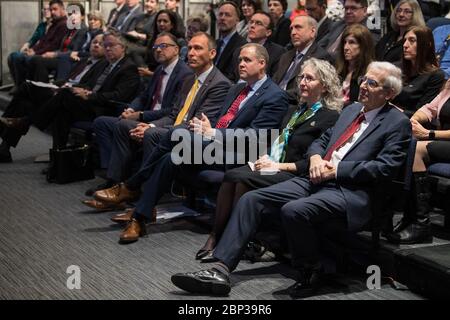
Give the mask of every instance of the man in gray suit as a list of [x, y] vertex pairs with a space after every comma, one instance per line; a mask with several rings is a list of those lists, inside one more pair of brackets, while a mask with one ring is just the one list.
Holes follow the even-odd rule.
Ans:
[[115, 27], [117, 30], [123, 33], [134, 30], [135, 27], [137, 22], [137, 17], [141, 15], [143, 12], [139, 0], [127, 0], [128, 9], [128, 13], [124, 16], [123, 20], [118, 24]]
[[294, 47], [294, 48], [288, 51], [281, 56], [278, 65], [278, 69], [273, 76], [273, 81], [279, 85], [281, 89], [286, 90], [289, 96], [290, 104], [297, 104], [297, 89], [296, 78], [304, 61], [311, 57], [330, 61], [332, 59], [325, 50], [321, 48], [315, 43], [315, 39], [317, 32], [317, 23], [315, 19], [309, 16], [298, 16], [291, 22], [291, 41]]

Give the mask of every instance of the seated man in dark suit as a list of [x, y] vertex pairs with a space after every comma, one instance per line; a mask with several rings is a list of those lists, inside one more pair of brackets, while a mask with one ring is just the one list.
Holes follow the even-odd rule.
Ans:
[[69, 88], [73, 86], [81, 86], [93, 79], [97, 79], [107, 64], [107, 62], [104, 58], [103, 35], [101, 34], [95, 37], [91, 43], [90, 48], [90, 57], [84, 58], [72, 68], [67, 81], [55, 82], [53, 87], [49, 88], [36, 85], [30, 82], [24, 82], [19, 88], [18, 92], [14, 95], [12, 100], [7, 107], [0, 121], [0, 134], [3, 140], [0, 149], [0, 162], [12, 162], [10, 147], [16, 147], [22, 135], [26, 134], [30, 126], [34, 121], [35, 116], [46, 103], [50, 100], [63, 88]]
[[[278, 129], [288, 108], [287, 95], [267, 76], [265, 71], [268, 58], [267, 50], [261, 44], [247, 44], [242, 47], [240, 55], [240, 77], [242, 81], [232, 87], [224, 101], [217, 122], [203, 114], [199, 118], [195, 117], [189, 124], [191, 132], [179, 127], [168, 133], [159, 144], [147, 161], [144, 168], [125, 183], [118, 187], [99, 191], [94, 195], [96, 199], [109, 203], [119, 203], [130, 199], [129, 195], [138, 190], [143, 184], [143, 193], [136, 205], [135, 209], [119, 216], [112, 221], [120, 221], [127, 218], [129, 223], [120, 236], [121, 243], [127, 243], [137, 241], [140, 236], [145, 233], [145, 221], [152, 218], [153, 210], [160, 198], [169, 188], [181, 167], [182, 173], [186, 170], [202, 170], [208, 168], [225, 170], [226, 166], [235, 164], [239, 152], [244, 152], [245, 148], [236, 147], [230, 150], [230, 145], [235, 146], [234, 141], [243, 142], [252, 132], [256, 138], [258, 130]], [[183, 135], [182, 146], [190, 146], [194, 141], [194, 149], [187, 148], [183, 150], [183, 159], [188, 156], [198, 159], [201, 163], [190, 165], [191, 161], [181, 162], [181, 166], [174, 163], [172, 157], [178, 142], [173, 139], [174, 135]], [[198, 148], [203, 151], [213, 148], [220, 148], [224, 154], [212, 164], [207, 157], [198, 157]], [[252, 143], [251, 138], [247, 146]], [[196, 147], [195, 142], [200, 142]], [[253, 142], [253, 147], [257, 144]]]
[[[194, 117], [200, 117], [203, 113], [213, 120], [220, 110], [220, 106], [232, 83], [212, 64], [216, 52], [214, 38], [203, 32], [198, 32], [192, 37], [188, 45], [189, 52], [188, 57], [188, 63], [194, 73], [185, 79], [177, 99], [171, 107], [170, 114], [158, 119], [152, 120], [148, 123], [141, 122], [136, 126], [134, 121], [131, 122], [132, 129], [129, 120], [120, 121], [116, 127], [113, 140], [111, 158], [108, 166], [107, 181], [104, 186], [100, 185], [98, 188], [105, 189], [130, 177], [130, 163], [135, 150], [134, 146], [137, 141], [143, 150], [143, 166], [148, 156], [152, 154], [154, 148], [171, 127], [183, 125]], [[106, 210], [112, 207], [99, 201], [91, 200], [86, 200], [84, 204], [102, 210]]]
[[172, 276], [172, 282], [178, 287], [186, 291], [205, 294], [228, 294], [231, 288], [229, 273], [235, 269], [246, 246], [259, 226], [264, 214], [281, 220], [292, 257], [292, 264], [299, 272], [298, 282], [289, 289], [291, 296], [296, 297], [312, 294], [318, 288], [322, 267], [320, 262], [319, 243], [316, 227], [331, 220], [341, 224], [350, 231], [356, 231], [364, 227], [370, 219], [370, 188], [375, 185], [394, 178], [404, 162], [411, 137], [411, 126], [406, 116], [388, 102], [402, 90], [401, 70], [387, 62], [374, 62], [369, 66], [366, 74], [361, 83], [359, 102], [349, 106], [344, 109], [334, 127], [328, 130], [310, 146], [307, 153], [309, 160], [309, 176], [295, 178], [272, 186], [247, 193], [239, 200], [234, 209], [230, 220], [213, 254], [220, 261], [209, 269], [191, 273], [180, 273]]
[[68, 137], [72, 123], [79, 121], [92, 121], [97, 117], [103, 115], [116, 115], [120, 114], [118, 110], [118, 101], [123, 102], [127, 102], [132, 100], [136, 96], [139, 85], [139, 77], [137, 68], [132, 61], [125, 56], [126, 47], [121, 37], [114, 33], [109, 33], [104, 36], [104, 40], [105, 56], [108, 63], [98, 78], [92, 79], [87, 83], [80, 86], [62, 90], [43, 106], [36, 116], [34, 123], [39, 129], [44, 130], [51, 126], [53, 137], [53, 146], [57, 148], [62, 148], [66, 146]]
[[279, 85], [281, 89], [286, 90], [289, 95], [290, 104], [295, 104], [298, 99], [297, 94], [297, 89], [296, 78], [303, 62], [311, 57], [331, 61], [331, 58], [326, 51], [319, 47], [314, 41], [317, 33], [317, 23], [314, 18], [307, 16], [296, 16], [291, 24], [291, 41], [294, 47], [282, 55], [278, 64], [278, 68], [273, 77], [273, 81]]
[[106, 26], [109, 27], [115, 28], [122, 23], [125, 17], [128, 13], [129, 12], [129, 8], [126, 2], [128, 2], [125, 0], [114, 0], [116, 7], [111, 10], [106, 23]]
[[229, 1], [225, 1], [219, 4], [218, 13], [217, 24], [219, 32], [219, 38], [217, 41], [217, 54], [214, 60], [214, 63], [219, 70], [229, 79], [233, 82], [239, 80], [235, 78], [236, 75], [234, 71], [233, 56], [234, 52], [247, 42], [246, 40], [239, 35], [236, 29], [237, 24], [239, 23], [240, 11], [236, 3]]
[[327, 0], [306, 0], [305, 4], [305, 8], [308, 15], [312, 17], [316, 20], [318, 24], [317, 28], [318, 28], [316, 37], [314, 41], [318, 42], [328, 34], [330, 30], [330, 27], [332, 23], [331, 19], [327, 17], [326, 13], [327, 7]]
[[[174, 103], [179, 95], [182, 86], [188, 76], [192, 75], [191, 69], [182, 61], [178, 58], [180, 49], [175, 37], [171, 33], [161, 32], [156, 39], [154, 45], [153, 53], [156, 61], [160, 64], [157, 68], [146, 89], [128, 105], [119, 118], [108, 116], [101, 116], [95, 119], [93, 126], [100, 152], [101, 168], [105, 169], [109, 167], [116, 169], [118, 167], [114, 164], [109, 165], [111, 158], [111, 154], [113, 147], [116, 143], [128, 145], [130, 150], [134, 153], [138, 147], [142, 147], [140, 143], [133, 143], [133, 139], [129, 138], [129, 131], [137, 127], [139, 123], [151, 123], [170, 114]], [[96, 188], [104, 189], [113, 185], [105, 183], [87, 192], [88, 197], [92, 195]], [[114, 155], [114, 157], [120, 157], [122, 161], [126, 162], [130, 155], [124, 155], [123, 152], [119, 155]], [[121, 141], [125, 138], [130, 141]], [[113, 149], [117, 152], [117, 147]]]
[[[263, 11], [258, 11], [251, 17], [249, 21], [248, 37], [249, 42], [262, 44], [266, 48], [269, 55], [269, 62], [267, 68], [267, 75], [272, 77], [275, 72], [278, 68], [278, 63], [280, 58], [282, 54], [286, 52], [285, 48], [269, 40], [269, 38], [272, 33], [274, 26], [271, 16], [267, 13]], [[239, 77], [239, 55], [240, 51], [236, 50], [234, 53], [233, 60], [234, 69], [236, 74], [235, 78], [238, 79]]]

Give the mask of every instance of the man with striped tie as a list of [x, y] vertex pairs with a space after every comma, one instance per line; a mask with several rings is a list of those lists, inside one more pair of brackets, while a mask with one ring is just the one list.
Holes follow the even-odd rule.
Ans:
[[[239, 58], [240, 82], [232, 87], [224, 101], [217, 122], [203, 113], [189, 122], [190, 135], [182, 137], [189, 141], [182, 141], [189, 146], [192, 141], [205, 139], [201, 146], [204, 150], [221, 137], [227, 137], [219, 143], [225, 148], [235, 141], [245, 141], [249, 132], [255, 132], [260, 129], [278, 129], [288, 107], [288, 95], [276, 85], [266, 74], [266, 67], [268, 59], [267, 50], [260, 44], [251, 43], [244, 45], [241, 49]], [[146, 159], [138, 172], [125, 182], [113, 188], [98, 191], [93, 196], [98, 200], [112, 204], [116, 204], [129, 200], [138, 193], [139, 189], [143, 186], [143, 192], [134, 210], [115, 216], [112, 221], [121, 222], [128, 221], [127, 226], [120, 236], [120, 243], [128, 243], [137, 241], [139, 237], [145, 233], [145, 221], [152, 219], [153, 210], [159, 200], [170, 187], [176, 176], [192, 170], [197, 171], [212, 168], [224, 171], [226, 165], [236, 165], [234, 156], [231, 163], [222, 162], [210, 164], [207, 158], [202, 158], [203, 163], [191, 165], [184, 163], [177, 165], [172, 162], [171, 153], [172, 149], [179, 141], [172, 141], [172, 134], [179, 134], [182, 128], [176, 128], [165, 135], [151, 154]], [[194, 153], [196, 146], [192, 151], [184, 150], [182, 152]]]

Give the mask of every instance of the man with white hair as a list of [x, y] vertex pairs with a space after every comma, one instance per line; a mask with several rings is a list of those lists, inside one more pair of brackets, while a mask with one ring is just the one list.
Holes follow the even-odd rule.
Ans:
[[227, 294], [231, 288], [229, 275], [237, 266], [248, 241], [252, 238], [264, 216], [270, 215], [281, 220], [292, 257], [291, 263], [299, 272], [299, 279], [288, 291], [293, 298], [313, 294], [318, 288], [322, 268], [319, 258], [319, 241], [316, 229], [319, 225], [329, 221], [337, 222], [352, 232], [362, 229], [371, 219], [369, 193], [372, 186], [394, 178], [405, 160], [411, 136], [411, 126], [406, 116], [388, 102], [401, 91], [401, 70], [387, 62], [374, 62], [369, 65], [366, 75], [361, 80], [359, 102], [345, 108], [334, 126], [312, 143], [306, 155], [310, 162], [309, 173], [269, 187], [249, 192], [240, 198], [232, 212], [230, 221], [212, 255], [219, 261], [212, 268], [191, 273], [182, 273], [172, 276], [172, 282], [180, 288], [190, 292], [208, 294]]

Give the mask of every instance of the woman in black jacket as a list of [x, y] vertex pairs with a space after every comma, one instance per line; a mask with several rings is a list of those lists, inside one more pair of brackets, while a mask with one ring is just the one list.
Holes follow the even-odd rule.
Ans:
[[402, 69], [404, 76], [404, 85], [401, 93], [391, 102], [404, 110], [406, 115], [410, 117], [416, 111], [422, 106], [433, 100], [439, 92], [445, 80], [445, 75], [443, 71], [439, 69], [439, 65], [436, 56], [433, 36], [431, 30], [427, 27], [410, 27], [404, 37], [402, 65]]
[[342, 107], [342, 90], [338, 76], [334, 67], [326, 61], [310, 58], [303, 65], [298, 78], [298, 83], [300, 100], [299, 105], [292, 109], [284, 121], [284, 128], [279, 136], [272, 145], [270, 155], [265, 155], [259, 158], [252, 166], [248, 165], [227, 171], [225, 177], [218, 194], [214, 227], [205, 245], [196, 253], [196, 259], [200, 259], [205, 262], [212, 259], [212, 252], [228, 222], [233, 206], [243, 194], [250, 190], [269, 186], [292, 178], [307, 171], [308, 161], [304, 156], [310, 144], [335, 123], [338, 117], [338, 113]]

